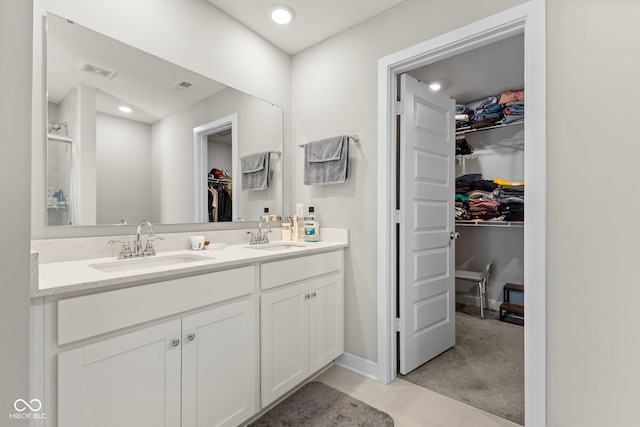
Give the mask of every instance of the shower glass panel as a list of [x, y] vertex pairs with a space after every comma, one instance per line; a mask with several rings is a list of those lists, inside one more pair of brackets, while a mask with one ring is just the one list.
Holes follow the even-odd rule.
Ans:
[[61, 135], [53, 134], [49, 133], [47, 140], [47, 199], [48, 221], [48, 225], [72, 225], [73, 220], [72, 215], [72, 193], [71, 189], [72, 185], [73, 158], [72, 149], [72, 138]]

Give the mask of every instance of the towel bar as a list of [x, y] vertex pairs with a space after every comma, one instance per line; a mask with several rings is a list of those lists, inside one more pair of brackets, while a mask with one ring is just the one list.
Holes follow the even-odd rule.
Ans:
[[[359, 135], [348, 135], [349, 138], [353, 140], [354, 143], [359, 143], [360, 139]], [[305, 144], [299, 144], [300, 149], [301, 148], [304, 147]]]

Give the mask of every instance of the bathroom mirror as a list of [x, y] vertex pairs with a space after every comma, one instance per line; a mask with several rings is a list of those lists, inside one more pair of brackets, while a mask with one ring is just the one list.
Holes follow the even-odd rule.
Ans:
[[[48, 13], [47, 24], [47, 206], [49, 226], [131, 224], [147, 218], [154, 224], [210, 223], [213, 229], [221, 222], [240, 221], [256, 221], [267, 207], [272, 214], [281, 214], [283, 187], [282, 173], [283, 123], [282, 108], [241, 92], [55, 15]], [[269, 171], [267, 189], [242, 190], [241, 156], [267, 152]]]

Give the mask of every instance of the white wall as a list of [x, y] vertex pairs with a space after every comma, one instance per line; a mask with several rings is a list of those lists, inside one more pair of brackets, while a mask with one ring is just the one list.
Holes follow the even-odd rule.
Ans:
[[208, 164], [207, 172], [214, 168], [219, 169], [226, 169], [231, 177], [233, 173], [232, 152], [231, 144], [224, 142], [217, 141], [210, 137], [208, 140], [208, 152], [207, 150], [208, 157], [207, 166]]
[[[632, 53], [640, 49], [640, 37], [635, 20], [640, 14], [640, 4], [629, 0], [601, 1], [554, 0], [546, 2], [547, 50], [547, 269], [547, 425], [552, 427], [593, 426], [632, 426], [638, 423], [637, 403], [640, 399], [640, 342], [637, 338], [637, 302], [640, 298], [637, 263], [640, 226], [634, 216], [640, 209], [640, 200], [634, 195], [640, 145], [623, 113], [633, 111], [633, 101], [640, 96], [640, 86], [634, 83], [640, 71], [640, 58]], [[424, 2], [407, 0], [392, 10], [293, 57], [293, 100], [294, 144], [334, 134], [359, 133], [362, 137], [361, 147], [353, 151], [354, 172], [350, 182], [339, 187], [312, 189], [296, 184], [294, 200], [317, 205], [323, 224], [349, 227], [352, 243], [346, 258], [347, 325], [347, 351], [375, 362], [375, 237], [370, 230], [375, 230], [376, 98], [376, 59], [498, 11], [497, 4], [466, 2], [453, 10], [449, 1]], [[301, 168], [295, 170], [295, 182], [300, 182]], [[294, 164], [301, 165], [300, 153]]]
[[[295, 156], [293, 181], [295, 185], [293, 201], [314, 206], [318, 213], [321, 226], [350, 228], [350, 246], [347, 250], [345, 263], [346, 315], [346, 348], [347, 352], [371, 361], [377, 362], [376, 315], [376, 256], [377, 148], [377, 63], [379, 58], [500, 11], [521, 2], [500, 3], [492, 2], [464, 2], [464, 7], [458, 4], [453, 11], [450, 1], [443, 0], [430, 1], [409, 0], [343, 33], [294, 56], [292, 64], [293, 148]], [[360, 145], [351, 144], [348, 181], [344, 184], [313, 187], [303, 186], [302, 181], [302, 151], [296, 145], [340, 134], [360, 134]]]
[[[640, 96], [640, 86], [637, 81], [640, 70], [640, 36], [637, 19], [640, 14], [640, 2], [627, 0], [600, 1], [548, 0], [547, 5], [547, 150], [548, 184], [547, 279], [548, 425], [552, 427], [579, 426], [637, 426], [640, 418], [637, 408], [640, 400], [640, 344], [638, 329], [638, 302], [640, 298], [640, 279], [638, 275], [640, 224], [637, 220], [640, 204], [636, 189], [640, 144], [634, 131], [635, 115], [629, 122], [624, 119], [625, 113], [634, 111], [635, 102]], [[613, 108], [605, 112], [603, 105]]]
[[[43, 66], [43, 16], [48, 12], [72, 19], [85, 26], [223, 83], [283, 107], [286, 114], [290, 113], [290, 57], [204, 0], [171, 0], [160, 2], [152, 0], [115, 0], [108, 2], [77, 0], [34, 0], [34, 24], [33, 55], [34, 62], [33, 153], [34, 163], [32, 193], [33, 214], [32, 231], [34, 238], [47, 238], [113, 234], [122, 233], [125, 229], [116, 230], [112, 227], [77, 227], [72, 229], [46, 228], [46, 214], [42, 193], [46, 187], [44, 172], [44, 112], [46, 108]], [[183, 231], [186, 226], [158, 227], [158, 231]], [[209, 226], [205, 224], [186, 227], [191, 230], [199, 230]], [[288, 126], [284, 138], [289, 139], [290, 135]], [[289, 123], [288, 114], [284, 118], [285, 126]]]
[[97, 224], [116, 224], [122, 219], [126, 219], [129, 224], [137, 224], [139, 220], [147, 219], [155, 223], [160, 215], [151, 210], [151, 128], [147, 124], [110, 115], [98, 113], [96, 117], [96, 123], [97, 145], [96, 149], [97, 183]]
[[8, 423], [14, 426], [28, 426], [28, 420], [9, 420], [9, 415], [16, 412], [13, 405], [17, 398], [28, 400], [42, 396], [30, 396], [29, 391], [29, 298], [30, 206], [31, 134], [32, 8], [31, 2], [24, 1], [0, 0], [0, 55], [2, 62], [0, 70], [0, 125], [3, 130], [0, 145], [0, 188], [7, 200], [1, 216], [0, 265], [0, 413], [3, 425]]
[[[152, 167], [152, 184], [155, 209], [161, 213], [161, 223], [181, 223], [193, 221], [193, 161], [193, 129], [197, 127], [233, 114], [237, 114], [238, 133], [238, 158], [258, 152], [282, 150], [282, 109], [232, 89], [226, 89], [186, 109], [172, 115], [152, 125], [152, 148], [154, 161]], [[279, 157], [271, 156], [271, 168], [273, 175], [268, 189], [259, 191], [242, 191], [240, 183], [233, 182], [233, 199], [238, 201], [239, 211], [232, 214], [234, 218], [241, 217], [247, 220], [256, 220], [263, 211], [263, 207], [269, 207], [271, 212], [279, 214], [279, 208], [282, 204], [282, 163]], [[238, 162], [233, 169], [241, 170]]]

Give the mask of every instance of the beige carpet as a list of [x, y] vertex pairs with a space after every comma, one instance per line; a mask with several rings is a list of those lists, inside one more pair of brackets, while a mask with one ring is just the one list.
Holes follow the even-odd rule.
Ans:
[[325, 384], [318, 382], [310, 382], [305, 385], [261, 417], [248, 426], [253, 427], [393, 427], [394, 423], [392, 418], [387, 414], [345, 394]]
[[524, 327], [517, 325], [499, 321], [495, 312], [485, 310], [486, 320], [479, 319], [475, 310], [466, 308], [456, 313], [456, 346], [423, 365], [402, 378], [408, 381], [519, 424], [524, 425]]

